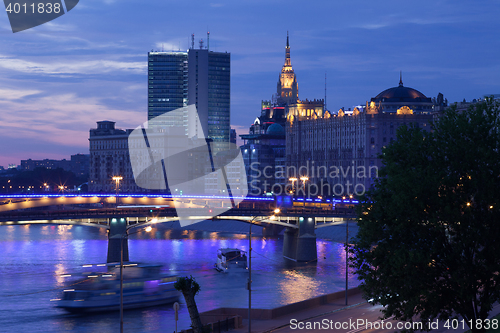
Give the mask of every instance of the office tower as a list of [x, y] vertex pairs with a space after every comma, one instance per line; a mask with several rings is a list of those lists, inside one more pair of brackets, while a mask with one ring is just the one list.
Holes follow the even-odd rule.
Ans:
[[203, 48], [197, 49], [191, 48], [188, 52], [188, 104], [195, 104], [197, 109], [200, 122], [206, 137], [210, 138], [215, 142], [229, 142], [230, 136], [230, 53], [213, 52]]
[[[193, 47], [186, 52], [179, 51], [175, 52], [148, 52], [148, 120], [173, 110], [195, 104], [204, 135], [216, 142], [229, 142], [230, 138], [230, 53], [214, 52], [203, 47], [200, 41], [200, 50]], [[186, 133], [192, 137], [195, 133], [187, 133], [188, 123], [195, 124], [194, 119], [189, 120], [187, 113], [176, 113], [177, 116], [167, 117], [164, 123], [155, 123], [155, 126], [177, 126], [181, 123], [186, 127]], [[198, 132], [198, 137], [202, 133]]]
[[[188, 105], [188, 53], [180, 51], [174, 51], [170, 52], [148, 52], [148, 121], [153, 118]], [[187, 129], [187, 113], [176, 113], [176, 116], [168, 117], [163, 117], [163, 122], [154, 122], [158, 126], [178, 126], [182, 123]]]

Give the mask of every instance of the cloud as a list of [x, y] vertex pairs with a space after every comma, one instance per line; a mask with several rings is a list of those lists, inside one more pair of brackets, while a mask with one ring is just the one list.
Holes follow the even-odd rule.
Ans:
[[110, 60], [78, 60], [73, 57], [74, 61], [61, 61], [61, 57], [57, 57], [55, 61], [50, 62], [32, 61], [9, 57], [4, 55], [0, 55], [0, 68], [26, 73], [33, 74], [59, 75], [64, 74], [68, 75], [75, 74], [100, 74], [118, 71], [140, 74], [146, 74], [147, 63], [143, 62], [133, 62]]
[[180, 41], [174, 42], [176, 41], [172, 41], [168, 42], [156, 42], [155, 45], [155, 50], [159, 50], [167, 52], [174, 50], [178, 50], [182, 49], [180, 47], [181, 44]]
[[5, 100], [15, 100], [20, 99], [27, 96], [41, 93], [41, 91], [39, 90], [26, 90], [8, 89], [4, 89], [0, 88], [0, 101]]
[[96, 126], [94, 122], [106, 119], [116, 121], [118, 127], [126, 127], [133, 128], [144, 121], [144, 115], [133, 110], [115, 109], [106, 107], [96, 98], [82, 98], [70, 93], [47, 96], [32, 99], [24, 103], [19, 103], [8, 100], [0, 101], [0, 107], [3, 111], [0, 115], [0, 129], [2, 136], [14, 139], [21, 139], [43, 140], [61, 146], [76, 146], [88, 148], [88, 130]]

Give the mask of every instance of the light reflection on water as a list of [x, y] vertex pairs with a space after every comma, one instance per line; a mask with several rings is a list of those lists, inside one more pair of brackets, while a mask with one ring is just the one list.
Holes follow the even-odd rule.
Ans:
[[[7, 332], [27, 331], [34, 332], [116, 332], [119, 324], [118, 312], [86, 316], [68, 315], [52, 307], [50, 300], [59, 296], [59, 292], [51, 289], [60, 288], [65, 283], [60, 274], [74, 271], [83, 264], [105, 262], [107, 251], [107, 235], [105, 230], [81, 226], [26, 225], [0, 227], [0, 275], [0, 327]], [[200, 312], [220, 307], [248, 307], [246, 284], [248, 274], [222, 274], [215, 271], [214, 266], [217, 250], [222, 247], [234, 247], [248, 251], [248, 235], [186, 230], [167, 230], [159, 226], [150, 233], [140, 232], [130, 236], [129, 245], [130, 259], [135, 261], [160, 263], [174, 273], [186, 276], [193, 275], [202, 287], [196, 299]], [[270, 308], [341, 290], [345, 285], [345, 255], [343, 245], [318, 239], [318, 263], [298, 265], [285, 262], [282, 257], [282, 239], [257, 237], [252, 240], [253, 253], [252, 264], [252, 307], [257, 308]], [[172, 304], [166, 306], [127, 311], [125, 321], [126, 331], [141, 332], [159, 332], [172, 331], [174, 326]], [[179, 316], [179, 328], [188, 328], [190, 324], [189, 316], [181, 298], [181, 310]], [[358, 283], [352, 275], [349, 283], [352, 287]]]

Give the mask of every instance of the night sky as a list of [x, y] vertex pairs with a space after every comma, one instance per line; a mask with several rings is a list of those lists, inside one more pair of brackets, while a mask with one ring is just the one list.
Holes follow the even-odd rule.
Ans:
[[231, 52], [231, 124], [242, 134], [259, 114], [261, 99], [270, 99], [274, 92], [285, 54], [286, 32], [290, 33], [291, 59], [298, 81], [300, 99], [324, 98], [325, 76], [327, 72], [327, 106], [331, 111], [363, 104], [383, 90], [397, 85], [402, 70], [404, 85], [417, 89], [428, 97], [436, 97], [440, 91], [451, 102], [474, 99], [486, 95], [500, 93], [500, 0], [454, 1], [307, 1], [245, 0], [234, 1], [80, 0], [79, 4], [68, 13], [48, 23], [22, 32], [12, 33], [6, 12], [0, 15], [0, 165], [19, 164], [21, 159], [69, 158], [71, 154], [88, 153], [88, 131], [100, 120], [116, 121], [119, 128], [134, 128], [147, 120], [147, 52], [153, 50], [185, 50], [189, 47], [191, 34], [195, 33], [196, 43], [210, 31], [210, 50]]

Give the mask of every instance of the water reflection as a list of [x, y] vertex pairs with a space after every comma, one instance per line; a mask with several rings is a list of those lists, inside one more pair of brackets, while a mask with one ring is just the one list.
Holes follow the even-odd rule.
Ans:
[[[0, 295], [34, 293], [29, 297], [0, 297], [0, 306], [3, 310], [0, 319], [0, 326], [8, 332], [24, 331], [39, 332], [98, 332], [107, 333], [116, 332], [118, 328], [118, 315], [114, 313], [92, 316], [69, 316], [52, 307], [49, 300], [58, 297], [57, 291], [50, 291], [63, 285], [64, 279], [59, 275], [73, 271], [82, 264], [106, 262], [107, 234], [105, 229], [75, 226], [52, 227], [45, 225], [3, 226], [0, 238], [0, 272], [3, 277], [0, 281]], [[170, 230], [157, 226], [152, 233], [140, 232], [129, 237], [130, 260], [157, 263], [174, 273], [183, 276], [193, 275], [200, 284], [201, 290], [196, 299], [200, 312], [220, 307], [248, 307], [248, 293], [246, 285], [248, 274], [244, 273], [235, 275], [219, 273], [214, 269], [217, 250], [224, 247], [233, 247], [248, 251], [248, 234], [236, 234], [187, 230]], [[345, 285], [345, 255], [343, 245], [318, 239], [318, 262], [299, 264], [284, 260], [282, 256], [283, 238], [263, 238], [255, 235], [252, 239], [253, 252], [252, 261], [252, 278], [253, 282], [252, 303], [255, 308], [272, 308], [324, 294], [342, 290]], [[174, 325], [173, 311], [170, 305], [126, 312], [126, 330], [133, 332], [164, 332], [172, 329]], [[179, 328], [187, 328], [191, 325], [185, 305], [181, 305]], [[351, 273], [349, 284], [353, 287], [357, 282]]]

